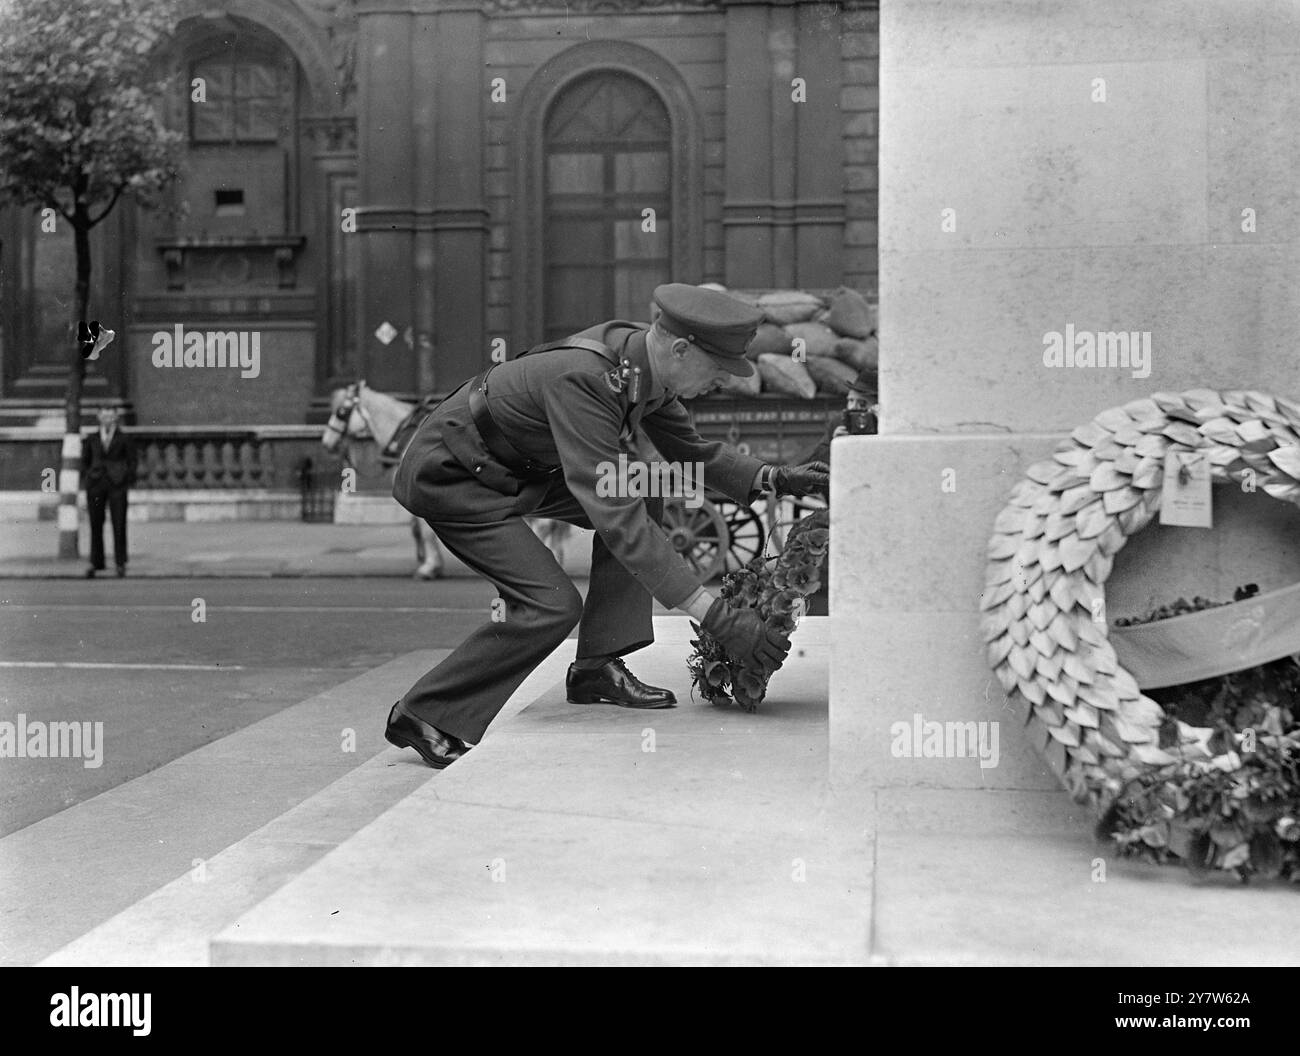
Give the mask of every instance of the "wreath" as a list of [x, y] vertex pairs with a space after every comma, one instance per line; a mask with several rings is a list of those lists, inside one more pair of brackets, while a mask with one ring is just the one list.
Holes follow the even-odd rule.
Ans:
[[[807, 597], [820, 589], [820, 575], [829, 547], [829, 510], [822, 509], [795, 522], [778, 557], [767, 556], [768, 535], [762, 550], [743, 567], [727, 574], [722, 580], [721, 595], [734, 608], [755, 608], [767, 626], [791, 635], [805, 609]], [[717, 640], [693, 621], [691, 626], [698, 636], [691, 643], [693, 651], [687, 662], [694, 686], [708, 702], [719, 705], [734, 701], [744, 711], [754, 713], [765, 696], [769, 677], [745, 662], [729, 655]]]
[[[1292, 878], [1300, 878], [1300, 782], [1296, 770], [1298, 734], [1290, 713], [1281, 707], [1263, 716], [1261, 729], [1219, 721], [1217, 729], [1193, 726], [1167, 713], [1120, 664], [1104, 618], [1104, 586], [1117, 551], [1158, 512], [1167, 454], [1200, 452], [1208, 461], [1213, 482], [1250, 482], [1273, 497], [1300, 504], [1300, 404], [1255, 392], [1193, 390], [1177, 394], [1160, 393], [1106, 411], [1074, 431], [1049, 458], [1032, 464], [995, 520], [981, 605], [981, 630], [990, 663], [1011, 702], [1021, 707], [1031, 742], [1076, 801], [1089, 803], [1103, 819], [1103, 830], [1126, 846], [1156, 847], [1198, 866], [1277, 874], [1285, 857], [1272, 845], [1251, 849], [1263, 833], [1291, 845]], [[1248, 819], [1224, 832], [1225, 796], [1242, 806], [1256, 799], [1261, 805]], [[1158, 823], [1178, 822], [1176, 847]], [[1242, 755], [1245, 737], [1251, 737], [1250, 756]]]

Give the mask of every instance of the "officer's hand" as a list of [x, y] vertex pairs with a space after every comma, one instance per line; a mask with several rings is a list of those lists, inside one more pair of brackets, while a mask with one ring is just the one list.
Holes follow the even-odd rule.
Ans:
[[823, 462], [811, 462], [797, 466], [776, 466], [772, 475], [772, 486], [777, 495], [789, 495], [797, 497], [803, 497], [810, 494], [826, 495], [829, 482], [829, 465]]
[[718, 640], [732, 657], [760, 669], [767, 677], [781, 666], [789, 651], [790, 643], [788, 636], [767, 626], [752, 608], [732, 608], [723, 598], [717, 598], [713, 602], [700, 626]]

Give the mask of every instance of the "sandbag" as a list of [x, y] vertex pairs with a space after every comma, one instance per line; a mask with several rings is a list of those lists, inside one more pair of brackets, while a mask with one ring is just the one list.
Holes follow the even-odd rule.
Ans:
[[779, 325], [808, 321], [820, 309], [824, 306], [824, 302], [814, 295], [796, 290], [772, 291], [762, 295], [758, 301], [758, 306], [769, 322]]
[[810, 399], [816, 395], [816, 384], [804, 365], [796, 362], [789, 357], [763, 353], [758, 359], [757, 366], [762, 378], [763, 388], [768, 391]]
[[858, 377], [858, 371], [833, 357], [809, 357], [804, 365], [813, 379], [819, 392], [835, 395], [845, 395], [849, 392], [850, 384]]
[[792, 340], [802, 339], [807, 357], [811, 358], [816, 356], [833, 357], [838, 337], [829, 327], [814, 321], [787, 325], [784, 329]]
[[825, 322], [839, 335], [864, 340], [876, 330], [875, 315], [865, 297], [857, 291], [841, 286], [830, 298], [829, 310]]
[[865, 340], [858, 340], [850, 338], [842, 338], [836, 341], [834, 347], [835, 358], [857, 370], [878, 370], [879, 356], [877, 337], [873, 336]]
[[747, 377], [731, 376], [722, 385], [719, 391], [732, 395], [746, 397], [756, 396], [760, 394], [762, 386], [760, 371], [756, 368], [753, 374]]
[[748, 358], [755, 362], [761, 354], [789, 355], [793, 349], [793, 341], [782, 327], [769, 323], [763, 323], [758, 328], [745, 353]]

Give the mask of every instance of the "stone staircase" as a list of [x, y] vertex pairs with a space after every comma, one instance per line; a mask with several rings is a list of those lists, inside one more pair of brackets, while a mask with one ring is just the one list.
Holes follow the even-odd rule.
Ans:
[[[800, 649], [774, 685], [772, 705], [753, 716], [692, 701], [682, 666], [690, 630], [684, 618], [659, 617], [656, 644], [638, 656], [641, 677], [675, 687], [680, 707], [655, 714], [574, 706], [564, 701], [563, 676], [572, 648], [566, 643], [520, 688], [483, 743], [455, 766], [438, 774], [380, 740], [387, 705], [436, 657], [426, 652], [406, 656], [0, 841], [0, 889], [43, 893], [39, 903], [73, 906], [54, 925], [32, 898], [7, 900], [3, 945], [8, 963], [83, 964], [853, 963], [865, 960], [870, 894], [860, 857], [846, 854], [828, 826], [825, 621], [810, 617], [800, 632]], [[356, 753], [339, 753], [340, 730], [356, 729]]]
[[[0, 841], [0, 959], [9, 964], [79, 965], [950, 964], [1300, 964], [1300, 927], [1288, 887], [1192, 882], [1182, 870], [1134, 865], [1092, 843], [1089, 819], [1055, 789], [961, 784], [943, 776], [902, 785], [886, 776], [837, 789], [829, 761], [843, 702], [826, 709], [830, 621], [808, 617], [764, 707], [754, 716], [691, 701], [682, 664], [690, 634], [688, 620], [657, 617], [655, 645], [637, 655], [636, 672], [679, 693], [677, 710], [643, 713], [568, 705], [561, 687], [571, 648], [567, 642], [520, 687], [483, 743], [453, 767], [437, 773], [381, 741], [386, 707], [438, 654], [412, 653]], [[340, 735], [355, 730], [356, 752], [340, 753]]]

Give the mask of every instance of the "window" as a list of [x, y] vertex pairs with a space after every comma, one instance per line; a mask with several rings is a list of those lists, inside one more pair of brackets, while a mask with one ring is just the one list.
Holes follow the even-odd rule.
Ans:
[[560, 95], [549, 111], [544, 127], [546, 339], [562, 337], [608, 318], [647, 320], [653, 288], [671, 278], [670, 208], [672, 187], [671, 128], [667, 112], [658, 95], [645, 82], [626, 74], [603, 72], [581, 78]]
[[233, 52], [196, 63], [191, 68], [191, 87], [200, 78], [204, 97], [190, 102], [190, 123], [191, 141], [197, 144], [226, 144], [275, 142], [282, 133], [281, 101], [283, 97], [280, 69], [273, 62], [234, 58]]

